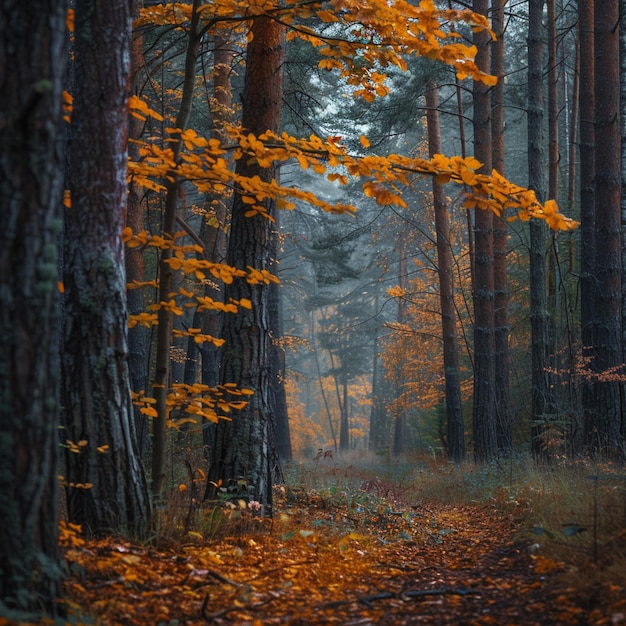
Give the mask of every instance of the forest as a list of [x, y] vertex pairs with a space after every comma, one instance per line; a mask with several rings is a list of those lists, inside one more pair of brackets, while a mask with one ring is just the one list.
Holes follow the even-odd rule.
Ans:
[[626, 624], [626, 316], [625, 255], [626, 175], [626, 3], [622, 0], [233, 0], [162, 2], [150, 0], [2, 0], [0, 15], [0, 242], [0, 511], [0, 624], [412, 623], [451, 624]]

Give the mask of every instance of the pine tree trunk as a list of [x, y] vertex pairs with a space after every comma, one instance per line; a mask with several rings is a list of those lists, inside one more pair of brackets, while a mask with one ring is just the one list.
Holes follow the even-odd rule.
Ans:
[[52, 0], [15, 1], [4, 2], [0, 18], [0, 57], [4, 66], [0, 70], [0, 194], [4, 202], [0, 214], [0, 291], [2, 302], [0, 321], [0, 500], [0, 597], [6, 608], [19, 612], [21, 623], [36, 621], [42, 612], [52, 616], [62, 613], [61, 567], [58, 546], [57, 486], [58, 478], [59, 355], [58, 350], [59, 314], [57, 281], [58, 247], [62, 224], [61, 218], [64, 159], [60, 134], [62, 90], [65, 61], [65, 3]]
[[[486, 461], [497, 456], [495, 377], [494, 279], [493, 213], [486, 210], [476, 210], [474, 218], [475, 240], [474, 301], [474, 391], [473, 424], [474, 455], [477, 461]], [[490, 173], [492, 168], [491, 161], [491, 124], [489, 88], [481, 83], [475, 81], [473, 91], [474, 110], [473, 115], [474, 137], [474, 156], [483, 164], [482, 171]], [[478, 50], [476, 57], [476, 65], [485, 72], [489, 72], [489, 37], [486, 32], [474, 33], [474, 42]], [[473, 5], [474, 12], [484, 15], [488, 13], [488, 0], [474, 0]]]
[[[135, 392], [148, 391], [148, 361], [150, 330], [139, 324], [128, 330], [129, 350], [129, 366], [131, 389]], [[128, 187], [126, 225], [136, 234], [144, 229], [144, 212], [143, 191], [137, 183], [131, 181]], [[144, 252], [141, 247], [125, 249], [126, 279], [128, 283], [145, 281]], [[143, 35], [141, 31], [133, 33], [131, 45], [131, 84], [135, 92], [139, 82], [139, 76], [143, 76]], [[127, 289], [127, 306], [129, 315], [136, 315], [146, 311], [143, 289]], [[134, 416], [140, 454], [148, 440], [149, 426], [147, 417], [140, 412], [139, 407], [134, 407]], [[129, 115], [129, 139], [140, 139], [144, 129], [144, 121]], [[139, 146], [131, 141], [128, 146], [130, 160], [139, 161]], [[138, 17], [141, 1], [133, 0], [132, 17]]]
[[[281, 463], [292, 461], [292, 453], [285, 383], [286, 370], [285, 347], [282, 342], [283, 334], [283, 323], [279, 284], [273, 283], [269, 286], [268, 311], [271, 328], [271, 338], [270, 359], [272, 382], [270, 387], [272, 408], [271, 413], [275, 424], [276, 446]], [[274, 258], [272, 273], [277, 273], [278, 265], [276, 258], [277, 250], [273, 254]], [[276, 229], [278, 230], [279, 215], [276, 215]]]
[[621, 195], [619, 101], [619, 0], [606, 0], [595, 5], [594, 15], [595, 33], [594, 45], [595, 59], [595, 173], [595, 268], [594, 277], [596, 284], [592, 329], [593, 340], [592, 383], [593, 392], [585, 408], [587, 448], [594, 454], [605, 455], [624, 454], [624, 434], [621, 428], [621, 400], [620, 385], [611, 374], [623, 363], [621, 344], [622, 335], [621, 322]]
[[[230, 40], [226, 37], [215, 35], [214, 47], [213, 94], [211, 112], [212, 121], [211, 136], [224, 142], [224, 125], [230, 120], [232, 108], [232, 93], [231, 76], [234, 53]], [[200, 229], [200, 237], [204, 245], [204, 255], [211, 261], [217, 263], [225, 262], [227, 250], [227, 232], [230, 210], [229, 206], [232, 202], [230, 193], [215, 194], [207, 199], [209, 214], [204, 216]], [[201, 374], [202, 382], [212, 388], [219, 384], [221, 350], [211, 342], [206, 342], [201, 349]], [[202, 333], [217, 338], [221, 338], [222, 332], [223, 313], [215, 311], [200, 311]], [[215, 424], [207, 422], [203, 424], [203, 441], [205, 453], [208, 459], [214, 444]], [[218, 302], [223, 301], [223, 291], [220, 286], [208, 280], [205, 286], [204, 295]]]
[[[270, 388], [271, 384], [271, 324], [268, 312], [269, 284], [262, 283], [253, 285], [240, 278], [225, 286], [225, 301], [247, 299], [252, 302], [252, 310], [244, 309], [224, 317], [223, 336], [226, 342], [222, 353], [221, 384], [230, 383], [255, 391], [245, 408], [236, 412], [231, 421], [221, 421], [218, 425], [208, 478], [216, 483], [220, 480], [225, 488], [245, 492], [237, 494], [260, 502], [265, 508], [265, 514], [271, 514], [273, 481], [280, 468], [275, 446], [274, 425], [271, 414]], [[267, 130], [278, 132], [282, 100], [284, 49], [284, 26], [269, 18], [262, 16], [254, 19], [251, 30], [252, 38], [247, 47], [247, 65], [243, 99], [242, 126], [257, 136]], [[273, 222], [263, 215], [245, 216], [250, 206], [244, 203], [240, 194], [235, 194], [227, 259], [227, 264], [244, 269], [252, 267], [258, 270], [270, 270], [272, 266], [273, 239], [275, 235]], [[273, 168], [262, 169], [255, 161], [242, 158], [237, 163], [237, 174], [250, 177], [257, 175], [263, 180], [270, 181], [278, 174]], [[265, 208], [270, 217], [275, 211], [274, 202], [267, 201]], [[209, 490], [208, 497], [213, 499], [216, 492]]]
[[[465, 457], [464, 429], [460, 383], [459, 360], [458, 362], [457, 316], [454, 298], [454, 275], [447, 201], [444, 187], [433, 179], [432, 185], [435, 216], [437, 255], [437, 266], [439, 281], [442, 327], [447, 427], [447, 453], [450, 460], [460, 462]], [[438, 109], [439, 105], [438, 87], [432, 79], [428, 84], [425, 96], [426, 102], [429, 149], [430, 157], [442, 152]]]
[[[380, 355], [381, 345], [381, 330], [380, 328], [375, 338], [374, 349], [372, 383], [372, 399], [370, 419], [369, 438], [369, 450], [373, 452], [388, 450], [390, 443], [391, 427], [392, 425], [388, 417], [387, 407], [389, 396], [389, 386], [385, 379], [385, 367]], [[375, 310], [379, 310], [379, 301], [377, 296], [375, 306]]]
[[[581, 244], [580, 263], [581, 337], [583, 356], [587, 358], [593, 355], [592, 345], [593, 341], [592, 331], [595, 284], [595, 186], [595, 92], [594, 29], [594, 0], [578, 3], [580, 55], [580, 87], [579, 91], [580, 135], [580, 237]], [[583, 418], [580, 423], [574, 424], [570, 433], [572, 449], [576, 452], [586, 451], [584, 407], [593, 404], [592, 389], [585, 384], [582, 389]]]
[[[404, 373], [401, 361], [396, 364], [395, 387], [396, 404], [395, 417], [393, 425], [392, 448], [393, 456], [396, 457], [406, 452], [407, 448], [407, 427], [406, 408], [398, 402], [404, 382]], [[398, 246], [399, 250], [398, 273], [398, 284], [405, 292], [407, 289], [408, 282], [407, 263], [407, 254], [406, 247], [407, 235], [404, 228], [400, 235]], [[398, 305], [397, 320], [400, 325], [406, 322], [406, 313], [407, 303], [402, 299], [398, 299]]]
[[[548, 326], [546, 287], [546, 226], [541, 220], [530, 220], [530, 311], [531, 333], [531, 447], [534, 455], [538, 457], [543, 453], [542, 439], [547, 415], [551, 412], [551, 392], [546, 371], [548, 364]], [[545, 158], [543, 125], [544, 113], [543, 74], [543, 44], [544, 30], [542, 18], [543, 14], [544, 0], [529, 0], [528, 50], [528, 151], [529, 187], [535, 191], [537, 198], [541, 201], [545, 200], [546, 186], [544, 167]]]
[[[626, 232], [626, 78], [626, 34], [626, 0], [620, 0], [620, 14], [622, 18], [620, 25], [620, 70], [621, 80], [620, 84], [621, 134], [621, 201], [622, 233], [621, 237], [622, 245], [622, 345], [623, 355], [626, 355]], [[622, 411], [621, 432], [626, 437], [626, 416]], [[624, 393], [624, 385], [621, 392]]]
[[63, 397], [65, 413], [65, 435], [80, 449], [67, 452], [67, 481], [92, 487], [67, 487], [68, 518], [93, 533], [123, 532], [142, 537], [148, 521], [150, 508], [145, 477], [138, 455], [129, 381], [124, 256], [121, 234], [125, 218], [129, 67], [130, 19], [128, 3], [121, 0], [113, 4], [92, 0], [77, 0], [75, 8], [75, 70], [76, 88], [72, 121], [74, 129], [70, 150], [70, 185], [72, 205], [66, 212], [66, 229], [64, 255], [65, 315], [63, 366]]
[[[508, 232], [506, 215], [493, 217], [494, 273], [494, 324], [495, 364], [495, 397], [497, 421], [496, 428], [497, 444], [499, 451], [508, 452], [512, 449], [512, 431], [509, 384], [509, 337], [507, 272]], [[491, 106], [492, 166], [494, 170], [503, 175], [505, 166], [504, 157], [504, 50], [504, 14], [505, 0], [492, 0], [492, 27], [497, 38], [491, 45], [491, 73], [498, 78], [498, 82], [491, 90]]]

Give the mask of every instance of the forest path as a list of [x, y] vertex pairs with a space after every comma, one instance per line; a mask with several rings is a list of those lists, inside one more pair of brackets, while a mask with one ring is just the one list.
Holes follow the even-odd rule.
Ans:
[[544, 556], [530, 554], [528, 537], [523, 541], [511, 515], [487, 506], [448, 506], [419, 504], [403, 508], [364, 496], [343, 502], [305, 493], [284, 500], [274, 522], [252, 520], [238, 510], [229, 528], [237, 532], [213, 541], [205, 541], [199, 533], [188, 533], [186, 540], [166, 548], [139, 547], [111, 539], [85, 542], [71, 536], [65, 550], [72, 575], [67, 584], [68, 595], [77, 605], [106, 624], [189, 626], [204, 624], [339, 624], [347, 625], [396, 624], [522, 625], [626, 623], [617, 600], [609, 610], [590, 606], [595, 593], [582, 594], [564, 583], [561, 565]]

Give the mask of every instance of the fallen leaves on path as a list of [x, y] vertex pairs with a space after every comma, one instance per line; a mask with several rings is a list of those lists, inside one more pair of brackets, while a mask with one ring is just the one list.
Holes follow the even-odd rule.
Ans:
[[71, 574], [65, 586], [73, 604], [108, 624], [146, 625], [253, 624], [453, 624], [478, 625], [613, 624], [626, 623], [626, 601], [622, 588], [602, 590], [601, 598], [611, 598], [607, 606], [584, 606], [579, 595], [562, 581], [562, 565], [540, 555], [530, 555], [527, 544], [519, 541], [511, 518], [486, 506], [401, 506], [379, 502], [376, 506], [336, 505], [311, 493], [285, 500], [273, 521], [260, 521], [245, 533], [208, 542], [191, 532], [187, 543], [167, 548], [139, 547], [119, 540], [69, 541], [65, 551]]

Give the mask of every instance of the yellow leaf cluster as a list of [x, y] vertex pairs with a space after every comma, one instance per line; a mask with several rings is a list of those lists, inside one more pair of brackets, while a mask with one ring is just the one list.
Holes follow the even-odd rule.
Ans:
[[158, 121], [163, 121], [163, 117], [157, 112], [150, 108], [144, 100], [135, 95], [131, 95], [128, 102], [129, 112], [132, 116], [143, 121], [150, 117]]
[[67, 91], [63, 89], [62, 96], [63, 118], [66, 123], [71, 123], [71, 115], [73, 107], [73, 96]]
[[174, 337], [191, 337], [196, 344], [211, 343], [218, 347], [222, 346], [226, 341], [223, 339], [214, 337], [210, 335], [203, 334], [199, 328], [190, 328], [186, 330], [174, 329], [172, 332]]
[[[167, 422], [168, 427], [179, 428], [184, 425], [201, 423], [202, 418], [215, 423], [220, 419], [229, 419], [228, 414], [235, 410], [240, 410], [248, 404], [244, 397], [254, 395], [252, 390], [244, 388], [238, 388], [235, 384], [231, 383], [214, 387], [199, 383], [190, 384], [174, 383], [166, 397], [166, 405], [168, 417]], [[139, 407], [140, 412], [148, 417], [156, 418], [158, 414], [155, 408], [156, 400], [142, 392], [132, 394], [133, 404]]]
[[[432, 0], [421, 0], [418, 4], [405, 0], [394, 0], [364, 4], [361, 0], [335, 0], [285, 4], [275, 0], [217, 0], [198, 7], [198, 14], [203, 27], [233, 28], [251, 37], [248, 27], [250, 18], [261, 15], [273, 15], [289, 28], [288, 39], [299, 38], [315, 46], [323, 57], [320, 67], [330, 70], [338, 70], [350, 85], [361, 87], [355, 92], [368, 101], [389, 91], [384, 85], [385, 76], [383, 72], [372, 69], [393, 66], [405, 70], [407, 55], [415, 55], [439, 61], [454, 67], [460, 78], [468, 77], [492, 84], [496, 78], [480, 73], [474, 62], [476, 47], [458, 42], [458, 36], [449, 26], [460, 21], [471, 24], [474, 30], [489, 30], [488, 22], [484, 17], [469, 10], [442, 10], [437, 8]], [[135, 22], [135, 27], [170, 25], [178, 29], [188, 28], [193, 12], [193, 5], [175, 2], [142, 8], [140, 16]], [[328, 37], [325, 25], [342, 23], [342, 37]], [[322, 24], [317, 30], [309, 24]]]
[[141, 312], [143, 313], [129, 315], [128, 327], [133, 328], [139, 325], [148, 328], [158, 323], [157, 317], [157, 313], [153, 313]]

